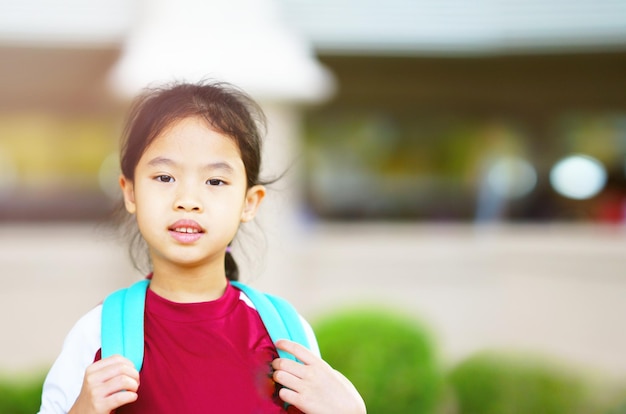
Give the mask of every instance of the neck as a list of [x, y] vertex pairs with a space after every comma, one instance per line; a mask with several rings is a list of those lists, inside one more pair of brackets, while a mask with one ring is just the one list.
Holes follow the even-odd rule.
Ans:
[[223, 266], [219, 269], [195, 268], [182, 268], [178, 267], [174, 268], [162, 265], [158, 266], [155, 263], [150, 289], [160, 296], [171, 301], [181, 303], [190, 303], [211, 301], [218, 299], [224, 294], [228, 282], [226, 278]]

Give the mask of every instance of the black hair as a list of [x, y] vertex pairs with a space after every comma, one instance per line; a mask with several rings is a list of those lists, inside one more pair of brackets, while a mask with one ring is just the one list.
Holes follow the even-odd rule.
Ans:
[[[260, 106], [243, 91], [230, 84], [222, 82], [201, 82], [197, 83], [175, 83], [163, 87], [147, 89], [134, 100], [123, 132], [120, 159], [122, 173], [127, 180], [134, 181], [135, 169], [141, 157], [148, 147], [164, 130], [175, 122], [188, 117], [198, 117], [207, 121], [210, 126], [218, 132], [233, 139], [238, 147], [245, 169], [248, 188], [262, 183], [259, 177], [261, 167], [262, 137], [266, 130], [266, 118]], [[131, 259], [137, 269], [142, 267], [138, 260], [138, 249], [144, 250], [145, 244], [136, 226], [135, 220], [128, 220], [128, 214], [124, 211], [125, 220], [122, 224], [123, 231], [128, 231], [130, 238]], [[226, 277], [230, 280], [238, 280], [239, 272], [237, 264], [231, 252], [227, 251], [225, 259]]]

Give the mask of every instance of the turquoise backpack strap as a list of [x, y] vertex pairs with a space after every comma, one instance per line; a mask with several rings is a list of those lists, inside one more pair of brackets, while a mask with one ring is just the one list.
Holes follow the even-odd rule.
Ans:
[[[147, 279], [139, 281], [127, 288], [118, 290], [109, 295], [103, 303], [101, 325], [101, 346], [102, 359], [116, 354], [123, 355], [132, 361], [139, 372], [143, 364], [144, 346], [144, 317], [146, 292], [150, 281]], [[260, 316], [273, 342], [283, 339], [287, 339], [301, 344], [310, 349], [309, 340], [299, 315], [293, 306], [284, 299], [264, 293], [239, 282], [229, 282], [242, 292], [250, 299]], [[294, 356], [278, 349], [279, 357], [297, 360]]]
[[[299, 314], [291, 304], [282, 298], [263, 293], [247, 285], [237, 282], [231, 281], [230, 283], [245, 294], [252, 302], [260, 316], [271, 338], [274, 343], [281, 339], [288, 339], [298, 343], [310, 349], [310, 345]], [[279, 357], [297, 360], [295, 357], [281, 350], [278, 350]]]
[[[288, 339], [298, 343], [310, 349], [308, 338], [299, 315], [295, 308], [288, 302], [284, 299], [261, 292], [240, 282], [232, 281], [230, 283], [245, 294], [254, 305], [271, 338], [274, 343], [281, 339]], [[293, 360], [299, 362], [296, 357], [284, 351], [277, 349], [279, 357]], [[288, 403], [284, 403], [286, 409], [289, 405]]]
[[143, 363], [144, 347], [144, 315], [146, 291], [150, 281], [146, 279], [138, 282], [127, 288], [121, 289], [109, 295], [103, 302], [101, 324], [101, 347], [102, 359], [117, 354], [122, 355], [131, 360], [138, 371], [140, 371]]
[[270, 300], [282, 319], [287, 329], [291, 341], [298, 343], [311, 350], [311, 345], [309, 342], [309, 338], [304, 328], [304, 325], [298, 312], [289, 302], [282, 298], [268, 294], [264, 295]]

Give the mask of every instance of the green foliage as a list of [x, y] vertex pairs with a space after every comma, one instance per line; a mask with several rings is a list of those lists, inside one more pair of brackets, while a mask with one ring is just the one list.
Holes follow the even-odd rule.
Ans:
[[38, 375], [26, 378], [21, 377], [13, 379], [6, 376], [0, 379], [0, 413], [5, 414], [32, 414], [38, 412], [40, 407], [43, 377]]
[[607, 411], [607, 414], [626, 414], [626, 400], [619, 405], [610, 409], [611, 410]]
[[610, 408], [606, 410], [603, 414], [626, 414], [626, 384], [618, 384], [618, 392], [612, 396], [609, 406]]
[[363, 397], [370, 414], [418, 413], [425, 414], [434, 412], [442, 392], [443, 376], [438, 364], [434, 344], [428, 331], [414, 321], [402, 316], [383, 311], [371, 309], [344, 311], [327, 317], [316, 324], [315, 329], [322, 355], [327, 362], [351, 380]]
[[482, 353], [469, 358], [457, 366], [451, 374], [449, 380], [456, 395], [459, 414], [533, 414], [537, 413], [548, 414], [588, 414], [598, 412], [593, 406], [588, 385], [577, 375], [552, 363], [534, 358], [526, 358], [494, 353]]

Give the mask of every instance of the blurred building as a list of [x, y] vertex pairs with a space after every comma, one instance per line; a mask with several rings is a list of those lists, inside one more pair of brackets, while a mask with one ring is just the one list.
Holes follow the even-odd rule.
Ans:
[[[284, 0], [263, 3], [248, 13], [216, 3], [187, 1], [178, 5], [168, 2], [91, 2], [89, 7], [70, 0], [21, 2], [4, 0], [0, 20], [0, 115], [4, 118], [0, 157], [4, 162], [0, 193], [17, 195], [2, 200], [0, 216], [6, 219], [92, 219], [104, 215], [110, 205], [102, 183], [110, 165], [104, 162], [116, 148], [120, 114], [124, 114], [112, 87], [112, 70], [130, 72], [128, 53], [144, 62], [150, 40], [159, 45], [153, 53], [163, 59], [133, 70], [142, 71], [146, 82], [164, 73], [157, 70], [179, 59], [175, 72], [192, 71], [220, 76], [239, 71], [232, 78], [255, 93], [261, 84], [277, 92], [291, 78], [311, 84], [306, 93], [325, 103], [304, 111], [305, 131], [303, 154], [306, 177], [306, 212], [327, 219], [520, 220], [589, 220], [620, 221], [624, 182], [626, 87], [626, 4], [612, 1], [552, 2], [477, 2], [470, 6], [452, 2], [386, 2], [383, 8], [378, 3]], [[559, 159], [576, 152], [590, 156], [602, 163], [607, 178], [592, 196], [574, 200], [554, 190], [549, 173]], [[203, 5], [226, 20], [240, 18], [232, 33], [218, 32], [220, 24], [202, 25], [202, 15], [211, 20], [211, 12], [202, 10], [196, 26], [219, 27], [191, 35], [184, 31], [153, 28], [185, 26], [176, 10]], [[298, 42], [279, 40], [290, 34], [311, 48], [318, 60], [335, 76], [336, 92], [330, 96], [325, 83], [308, 75], [314, 68], [293, 65], [282, 56], [301, 53]], [[525, 182], [515, 173], [495, 181], [489, 177], [497, 157], [524, 161], [533, 171]], [[269, 27], [285, 28], [267, 35], [252, 36], [248, 28], [264, 18], [256, 33], [270, 33]], [[229, 49], [238, 50], [241, 61], [228, 57]], [[46, 197], [46, 206], [30, 201]], [[504, 163], [511, 170], [518, 164]]]
[[[382, 7], [377, 3], [317, 1], [284, 1], [289, 18], [312, 39], [321, 61], [335, 73], [339, 87], [334, 100], [308, 115], [308, 198], [311, 209], [321, 217], [337, 219], [370, 219], [407, 218], [443, 221], [489, 220], [524, 221], [564, 220], [621, 221], [624, 192], [626, 56], [626, 3], [609, 1], [591, 2], [480, 1], [467, 4], [455, 2], [390, 1]], [[558, 160], [572, 154], [585, 154], [602, 162], [608, 178], [596, 193], [575, 200], [562, 194], [550, 183], [550, 172]], [[531, 169], [530, 175], [517, 170], [518, 160]], [[498, 173], [505, 167], [510, 175]], [[506, 162], [496, 163], [498, 157]]]
[[[245, 27], [271, 27], [266, 38], [259, 32], [216, 36], [186, 28], [180, 32], [195, 39], [169, 45], [173, 31], [160, 32], [155, 56], [164, 61], [197, 57], [215, 75], [210, 57], [229, 57], [218, 45], [232, 40], [240, 61], [219, 69], [259, 97], [270, 116], [269, 173], [277, 173], [297, 159], [297, 186], [280, 186], [263, 229], [270, 246], [264, 264], [247, 263], [256, 283], [292, 299], [311, 318], [333, 308], [364, 301], [398, 307], [430, 322], [441, 339], [444, 355], [454, 359], [489, 346], [519, 346], [553, 353], [620, 374], [625, 368], [626, 332], [620, 328], [626, 292], [624, 238], [620, 227], [588, 227], [589, 222], [622, 223], [624, 216], [626, 135], [626, 3], [618, 1], [549, 1], [471, 2], [285, 0], [254, 2], [260, 8], [233, 7], [246, 2], [150, 1], [0, 0], [0, 204], [1, 324], [17, 334], [5, 338], [0, 346], [0, 372], [50, 363], [72, 323], [107, 292], [140, 276], [126, 261], [123, 247], [93, 224], [105, 221], [116, 202], [117, 144], [128, 100], [111, 84], [115, 68], [138, 43], [137, 32], [162, 28], [166, 17], [179, 24], [192, 12], [194, 24], [210, 24], [240, 17]], [[291, 83], [257, 52], [276, 44], [258, 39], [273, 39], [305, 66], [291, 70], [301, 88], [281, 89]], [[510, 224], [499, 228], [472, 226], [474, 221]], [[567, 168], [555, 169], [559, 162], [577, 156]], [[527, 227], [509, 226], [518, 221], [543, 223]], [[189, 63], [176, 71], [204, 70]], [[293, 38], [275, 37], [274, 29]], [[161, 63], [142, 68], [146, 74]]]

